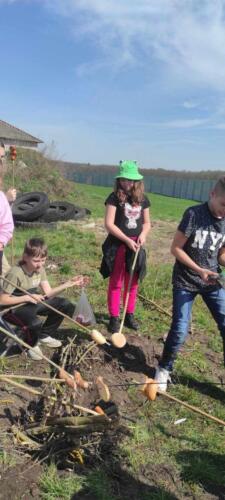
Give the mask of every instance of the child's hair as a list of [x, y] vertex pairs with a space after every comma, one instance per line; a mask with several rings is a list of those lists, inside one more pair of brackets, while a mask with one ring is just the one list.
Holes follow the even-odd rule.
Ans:
[[133, 205], [139, 204], [143, 201], [144, 197], [144, 182], [141, 180], [137, 181], [133, 181], [133, 186], [131, 190], [128, 195], [125, 193], [120, 184], [120, 180], [118, 177], [115, 182], [114, 188], [114, 192], [118, 198], [121, 203], [126, 203], [128, 196], [129, 196], [131, 199]]
[[47, 246], [42, 238], [32, 238], [28, 240], [27, 240], [25, 244], [23, 253], [22, 258], [19, 263], [20, 264], [24, 264], [25, 262], [24, 257], [25, 255], [31, 257], [39, 257], [43, 258], [47, 257], [47, 253], [48, 251]]
[[223, 177], [219, 178], [215, 185], [213, 189], [214, 193], [218, 196], [225, 196], [225, 176], [221, 176]]

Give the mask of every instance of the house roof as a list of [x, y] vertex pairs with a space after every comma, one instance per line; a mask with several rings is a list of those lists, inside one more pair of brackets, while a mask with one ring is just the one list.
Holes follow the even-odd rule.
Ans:
[[15, 140], [28, 141], [34, 143], [42, 143], [43, 141], [37, 138], [18, 128], [2, 120], [0, 120], [0, 139]]

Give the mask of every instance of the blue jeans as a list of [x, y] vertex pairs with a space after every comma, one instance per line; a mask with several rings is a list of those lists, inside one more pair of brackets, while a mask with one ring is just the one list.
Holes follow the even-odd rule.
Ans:
[[223, 288], [219, 288], [209, 291], [190, 291], [183, 289], [173, 288], [173, 317], [171, 327], [166, 340], [160, 364], [160, 366], [170, 371], [172, 370], [174, 361], [176, 360], [177, 353], [184, 342], [188, 332], [188, 328], [191, 315], [192, 307], [195, 297], [200, 294], [216, 322], [223, 341], [224, 363], [225, 365], [225, 291]]

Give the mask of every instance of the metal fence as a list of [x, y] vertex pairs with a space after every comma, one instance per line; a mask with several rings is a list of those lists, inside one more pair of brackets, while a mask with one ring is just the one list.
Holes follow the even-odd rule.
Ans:
[[[198, 201], [207, 201], [209, 192], [217, 180], [211, 180], [191, 178], [184, 178], [172, 176], [160, 176], [146, 174], [144, 175], [145, 191], [167, 196], [172, 197], [187, 199]], [[67, 173], [67, 178], [74, 182], [109, 187], [114, 185], [114, 174], [111, 172], [104, 172], [104, 173], [92, 170], [94, 172], [71, 171]]]

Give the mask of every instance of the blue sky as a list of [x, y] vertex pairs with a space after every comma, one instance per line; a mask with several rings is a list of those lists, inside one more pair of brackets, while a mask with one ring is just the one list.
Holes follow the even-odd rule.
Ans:
[[56, 157], [68, 161], [116, 164], [122, 159], [136, 159], [142, 167], [187, 170], [225, 170], [225, 0], [0, 0], [1, 82], [1, 118], [43, 139], [48, 146], [54, 140]]

